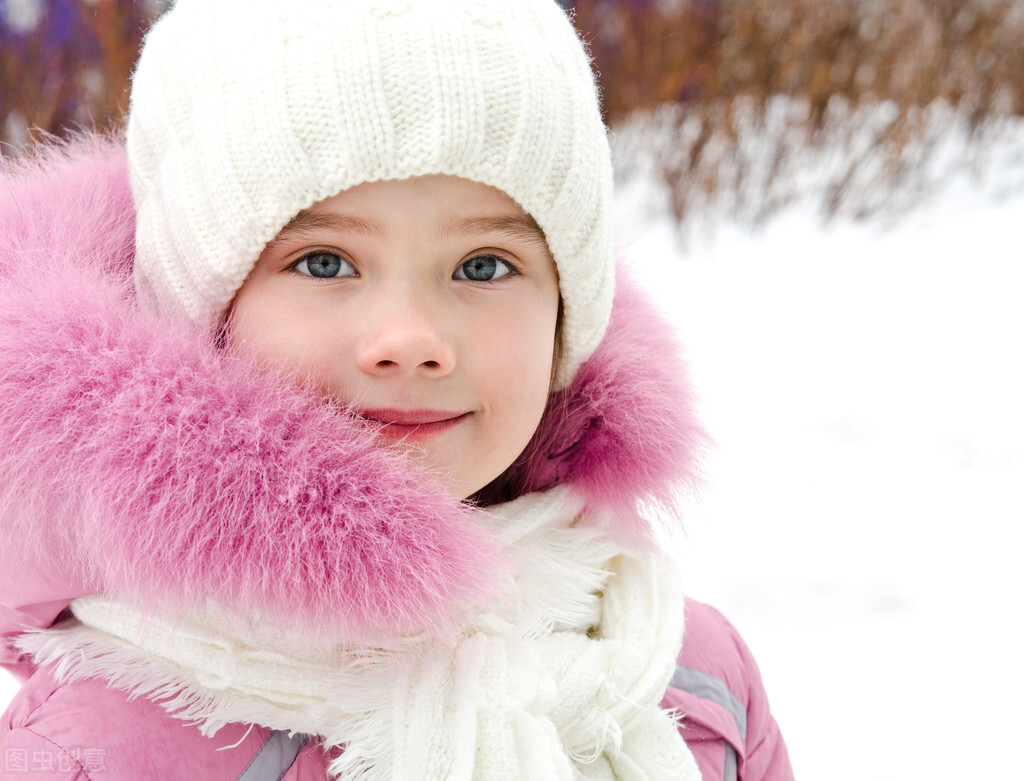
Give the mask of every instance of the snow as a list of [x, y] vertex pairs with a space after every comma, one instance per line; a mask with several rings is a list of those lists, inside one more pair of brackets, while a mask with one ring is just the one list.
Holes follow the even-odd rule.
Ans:
[[[930, 200], [894, 221], [821, 223], [811, 199], [795, 203], [755, 229], [720, 218], [692, 225], [682, 244], [666, 213], [664, 195], [648, 176], [621, 180], [615, 204], [623, 251], [681, 332], [706, 423], [717, 443], [707, 465], [708, 485], [700, 502], [689, 506], [686, 538], [680, 541], [690, 595], [716, 605], [737, 625], [756, 655], [799, 779], [1012, 778], [1008, 758], [1024, 725], [1017, 704], [1024, 699], [1024, 642], [1017, 597], [1024, 593], [1024, 574], [1015, 560], [1024, 546], [1024, 268], [1020, 240], [1024, 211], [1023, 168], [996, 182], [977, 171], [953, 173]], [[1020, 162], [1024, 130], [1018, 127], [990, 159]], [[0, 704], [14, 695], [13, 682], [0, 682]]]
[[[758, 658], [775, 714], [787, 740], [798, 779], [1006, 778], [1005, 748], [1015, 745], [1024, 723], [1017, 705], [1024, 696], [1024, 642], [1017, 598], [1024, 593], [1024, 574], [1015, 560], [1024, 546], [1024, 264], [1018, 236], [1024, 217], [1024, 188], [1009, 193], [965, 172], [948, 181], [945, 190], [886, 230], [876, 222], [822, 224], [809, 203], [798, 204], [756, 229], [723, 221], [692, 227], [682, 249], [664, 212], [662, 195], [649, 179], [627, 182], [618, 190], [619, 225], [629, 226], [622, 247], [682, 334], [706, 423], [718, 445], [708, 464], [709, 489], [691, 510], [683, 552], [690, 595], [716, 605], [739, 627]], [[1024, 147], [1024, 134], [1016, 134], [1016, 151]]]

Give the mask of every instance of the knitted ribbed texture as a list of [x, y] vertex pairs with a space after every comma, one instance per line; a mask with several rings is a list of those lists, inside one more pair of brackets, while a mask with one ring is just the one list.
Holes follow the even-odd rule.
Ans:
[[589, 61], [568, 20], [553, 0], [179, 0], [148, 35], [133, 83], [128, 139], [134, 197], [138, 208], [136, 282], [144, 299], [162, 309], [181, 309], [195, 321], [212, 324], [225, 310], [264, 247], [296, 213], [318, 201], [363, 182], [436, 174], [455, 175], [496, 187], [511, 196], [542, 227], [558, 268], [564, 307], [564, 353], [556, 384], [564, 387], [601, 340], [610, 312], [613, 289], [613, 262], [608, 211], [611, 192], [610, 156]]

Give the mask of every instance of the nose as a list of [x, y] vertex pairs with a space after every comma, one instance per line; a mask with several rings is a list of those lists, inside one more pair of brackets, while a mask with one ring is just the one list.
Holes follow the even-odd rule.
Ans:
[[407, 375], [446, 376], [454, 370], [456, 362], [454, 347], [447, 332], [443, 308], [432, 304], [421, 295], [390, 295], [374, 303], [364, 323], [364, 337], [359, 349], [358, 364], [361, 371], [374, 376], [402, 376]]

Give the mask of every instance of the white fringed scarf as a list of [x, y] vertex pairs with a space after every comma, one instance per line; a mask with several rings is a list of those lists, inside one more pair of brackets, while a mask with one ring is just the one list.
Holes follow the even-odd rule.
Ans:
[[701, 775], [672, 718], [659, 704], [673, 672], [683, 630], [683, 600], [676, 570], [662, 554], [623, 550], [599, 525], [587, 523], [581, 498], [567, 486], [539, 494], [531, 494], [480, 514], [503, 540], [518, 569], [505, 601], [463, 620], [455, 639], [426, 634], [357, 648], [325, 645], [323, 638], [303, 638], [253, 621], [243, 622], [212, 606], [203, 616], [163, 619], [102, 596], [79, 597], [71, 605], [76, 618], [53, 629], [23, 635], [19, 645], [41, 665], [53, 665], [60, 679], [98, 677], [121, 689], [159, 701], [173, 716], [198, 722], [208, 736], [227, 723], [255, 723], [279, 730], [316, 735], [326, 747], [344, 748], [329, 770], [339, 779], [530, 779], [534, 781], [585, 779], [672, 779], [698, 781]]

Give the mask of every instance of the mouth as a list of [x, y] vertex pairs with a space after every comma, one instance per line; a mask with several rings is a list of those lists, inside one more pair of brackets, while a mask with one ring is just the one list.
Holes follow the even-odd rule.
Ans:
[[428, 409], [417, 409], [411, 410], [383, 408], [359, 410], [356, 414], [361, 418], [374, 425], [374, 433], [390, 439], [422, 439], [445, 432], [462, 422], [471, 413]]

